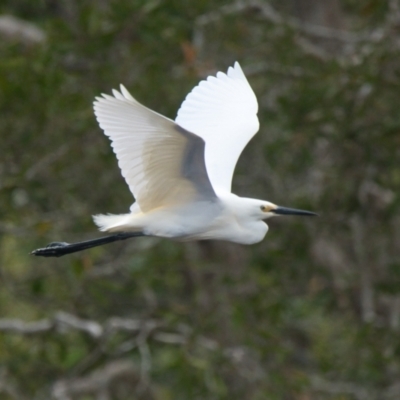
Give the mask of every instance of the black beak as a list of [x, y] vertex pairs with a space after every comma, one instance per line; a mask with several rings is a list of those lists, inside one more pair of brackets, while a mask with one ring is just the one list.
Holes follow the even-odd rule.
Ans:
[[302, 210], [289, 208], [283, 207], [278, 206], [276, 209], [270, 211], [278, 215], [290, 215], [309, 216], [317, 216], [319, 215], [313, 212]]

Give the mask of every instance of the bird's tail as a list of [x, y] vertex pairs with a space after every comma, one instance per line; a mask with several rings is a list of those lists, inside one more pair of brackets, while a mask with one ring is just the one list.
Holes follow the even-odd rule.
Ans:
[[118, 232], [129, 230], [134, 230], [128, 223], [130, 219], [131, 214], [119, 214], [121, 215], [108, 214], [106, 215], [100, 214], [93, 216], [94, 223], [98, 226], [100, 231], [107, 232]]

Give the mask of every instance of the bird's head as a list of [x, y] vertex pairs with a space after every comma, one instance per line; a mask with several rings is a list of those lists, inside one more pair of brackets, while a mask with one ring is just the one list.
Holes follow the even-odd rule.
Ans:
[[272, 203], [264, 201], [258, 205], [259, 209], [259, 213], [260, 219], [265, 220], [274, 216], [281, 215], [289, 215], [310, 216], [317, 216], [317, 214], [313, 212], [302, 210], [278, 206]]

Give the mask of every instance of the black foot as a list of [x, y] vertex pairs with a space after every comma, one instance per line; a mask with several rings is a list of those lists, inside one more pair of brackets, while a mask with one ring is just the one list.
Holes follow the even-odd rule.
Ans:
[[45, 247], [34, 250], [30, 253], [31, 255], [49, 257], [59, 257], [63, 255], [69, 253], [62, 251], [69, 247], [71, 245], [70, 244], [66, 242], [52, 242]]
[[31, 255], [47, 257], [58, 257], [91, 248], [114, 242], [116, 241], [125, 240], [129, 238], [141, 236], [146, 236], [141, 232], [121, 232], [116, 234], [109, 236], [102, 237], [95, 239], [70, 244], [66, 242], [53, 242], [43, 248], [36, 249], [30, 253]]

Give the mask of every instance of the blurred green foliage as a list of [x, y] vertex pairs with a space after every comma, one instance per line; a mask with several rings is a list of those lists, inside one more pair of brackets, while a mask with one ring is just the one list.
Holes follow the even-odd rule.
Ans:
[[[400, 15], [397, 1], [366, 0], [323, 3], [310, 0], [246, 4], [221, 1], [145, 0], [57, 1], [4, 0], [0, 5], [0, 15], [10, 14], [35, 24], [46, 36], [44, 43], [31, 43], [29, 38], [2, 36], [0, 45], [0, 283], [0, 399], [175, 399], [299, 399], [400, 399], [400, 252], [399, 208], [400, 96]], [[320, 219], [272, 219], [267, 239], [253, 247], [211, 242], [182, 244], [146, 238], [111, 245], [57, 259], [29, 258], [29, 251], [55, 240], [76, 241], [95, 236], [91, 213], [125, 213], [132, 201], [108, 142], [95, 121], [91, 105], [94, 97], [123, 83], [139, 101], [172, 119], [188, 91], [206, 76], [225, 69], [238, 59], [259, 99], [261, 129], [240, 158], [234, 182], [235, 193], [270, 200], [278, 204], [320, 211]], [[115, 318], [140, 321], [148, 328], [106, 330], [100, 335], [60, 322], [60, 311], [107, 328]], [[49, 329], [27, 335], [23, 328], [5, 329], [11, 318], [23, 321], [53, 321]], [[106, 367], [123, 359], [136, 371], [107, 378]], [[75, 388], [78, 381], [87, 383], [98, 372], [105, 386], [82, 393]], [[65, 383], [65, 396], [55, 389]], [[162, 325], [150, 329], [145, 321]], [[305, 18], [300, 5], [309, 7]]]

